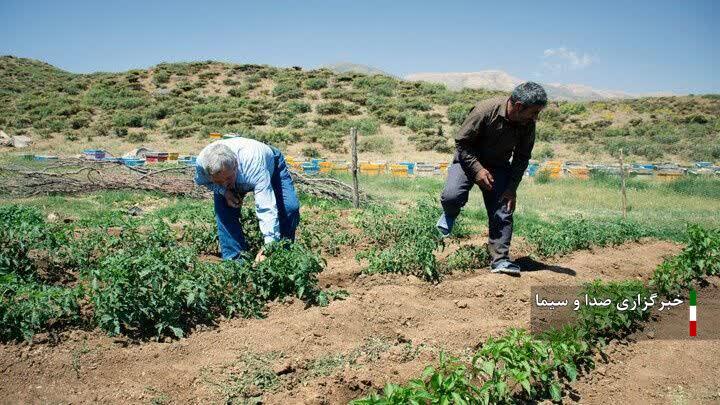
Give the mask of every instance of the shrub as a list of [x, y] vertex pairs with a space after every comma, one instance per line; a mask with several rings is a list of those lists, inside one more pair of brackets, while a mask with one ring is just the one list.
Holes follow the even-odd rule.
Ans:
[[304, 88], [311, 90], [318, 90], [327, 87], [327, 80], [326, 80], [322, 78], [309, 78], [305, 80], [303, 84]]
[[321, 103], [316, 106], [316, 113], [323, 115], [334, 115], [343, 113], [345, 111], [345, 107], [343, 103], [338, 101], [329, 101], [331, 102]]
[[551, 145], [544, 145], [538, 152], [537, 158], [542, 159], [550, 159], [554, 157], [555, 156], [554, 151]]
[[277, 100], [282, 101], [286, 101], [290, 99], [295, 99], [302, 98], [304, 94], [302, 90], [298, 86], [294, 84], [285, 83], [281, 83], [276, 85], [273, 89], [272, 94]]
[[143, 132], [133, 132], [128, 135], [128, 141], [132, 143], [139, 143], [146, 142], [148, 138], [148, 137], [147, 133]]
[[302, 101], [296, 100], [290, 100], [284, 104], [284, 108], [293, 113], [297, 114], [306, 113], [311, 111], [311, 106], [307, 103]]
[[424, 129], [432, 128], [436, 126], [436, 122], [432, 119], [427, 116], [410, 113], [411, 114], [406, 114], [405, 125], [410, 129], [416, 132], [418, 132]]
[[369, 137], [365, 137], [361, 139], [358, 146], [358, 150], [361, 152], [387, 152], [393, 150], [393, 142], [392, 138], [385, 136], [371, 136]]
[[561, 113], [569, 116], [578, 115], [583, 113], [587, 111], [587, 107], [583, 104], [577, 103], [565, 103], [560, 105], [559, 109]]
[[456, 125], [461, 125], [473, 107], [473, 105], [468, 103], [454, 103], [448, 107], [447, 116], [451, 124]]
[[113, 124], [117, 127], [142, 127], [142, 116], [138, 114], [129, 113], [123, 112], [117, 112], [113, 117]]
[[163, 71], [156, 71], [152, 79], [155, 84], [158, 85], [164, 84], [169, 82], [171, 75], [169, 72]]
[[304, 147], [301, 151], [302, 155], [306, 157], [307, 158], [318, 158], [321, 156], [319, 151], [314, 147], [308, 146], [310, 147]]

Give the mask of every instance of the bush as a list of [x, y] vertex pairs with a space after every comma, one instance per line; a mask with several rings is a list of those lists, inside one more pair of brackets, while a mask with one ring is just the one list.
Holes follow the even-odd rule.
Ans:
[[146, 142], [148, 138], [148, 137], [147, 133], [143, 132], [135, 132], [129, 134], [127, 140], [132, 143], [139, 143]]
[[308, 103], [301, 101], [295, 100], [291, 100], [286, 102], [284, 106], [287, 110], [291, 112], [296, 114], [307, 113], [311, 111], [311, 107]]
[[393, 150], [393, 142], [392, 138], [385, 136], [372, 136], [368, 137], [361, 138], [357, 149], [361, 152], [387, 152]]
[[301, 151], [302, 155], [307, 158], [318, 158], [321, 156], [319, 151], [314, 147], [304, 147]]
[[587, 107], [583, 104], [575, 103], [566, 103], [561, 105], [560, 105], [559, 109], [561, 113], [569, 116], [578, 115], [583, 113], [587, 111]]
[[123, 112], [117, 112], [113, 117], [113, 125], [117, 127], [142, 127], [142, 116], [138, 114], [129, 113]]
[[557, 139], [561, 138], [561, 132], [557, 127], [541, 124], [537, 126], [536, 131], [537, 140], [546, 142], [550, 142]]
[[447, 116], [449, 120], [452, 125], [461, 125], [473, 107], [473, 105], [468, 103], [454, 103], [448, 107]]
[[316, 113], [323, 115], [334, 115], [343, 113], [345, 111], [345, 107], [343, 103], [338, 101], [329, 101], [331, 102], [321, 103], [316, 106]]
[[410, 113], [411, 114], [406, 114], [405, 125], [410, 129], [416, 132], [418, 132], [424, 129], [434, 128], [437, 124], [435, 121], [427, 116]]
[[538, 152], [537, 158], [540, 159], [552, 159], [555, 155], [554, 151], [551, 145], [544, 145]]
[[279, 101], [286, 101], [290, 99], [295, 99], [301, 98], [305, 95], [302, 90], [294, 84], [280, 83], [275, 86], [272, 91], [272, 95]]
[[320, 78], [309, 78], [305, 80], [303, 84], [304, 88], [311, 90], [318, 90], [327, 87], [327, 80]]
[[169, 82], [171, 75], [169, 72], [163, 71], [156, 71], [152, 78], [154, 84], [159, 85], [164, 84]]

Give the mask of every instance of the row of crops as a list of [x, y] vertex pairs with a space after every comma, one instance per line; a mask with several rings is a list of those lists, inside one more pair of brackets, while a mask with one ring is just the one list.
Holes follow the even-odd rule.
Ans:
[[[101, 220], [88, 217], [69, 223], [49, 222], [38, 209], [17, 205], [0, 206], [0, 340], [32, 339], [37, 332], [54, 332], [70, 328], [100, 328], [110, 334], [123, 334], [139, 338], [158, 337], [182, 337], [197, 324], [212, 324], [220, 317], [261, 316], [265, 303], [292, 294], [312, 304], [323, 304], [343, 292], [321, 291], [317, 285], [317, 275], [324, 267], [323, 256], [333, 256], [349, 250], [355, 253], [365, 273], [397, 273], [416, 276], [436, 283], [447, 273], [478, 270], [488, 265], [488, 255], [484, 246], [462, 246], [440, 260], [437, 254], [449, 243], [439, 238], [434, 223], [440, 212], [437, 202], [424, 200], [404, 209], [375, 205], [350, 213], [343, 222], [339, 210], [312, 204], [304, 211], [297, 244], [272, 247], [268, 261], [259, 263], [210, 260], [218, 255], [217, 237], [210, 205], [202, 202], [180, 202], [173, 208], [139, 219], [123, 216], [110, 209]], [[539, 257], [547, 257], [596, 246], [614, 245], [648, 236], [675, 237], [660, 230], [629, 221], [591, 221], [580, 217], [550, 221], [528, 216], [516, 223], [516, 231], [530, 243]], [[242, 216], [251, 255], [258, 250], [262, 241], [253, 213], [248, 210]], [[461, 218], [454, 232], [457, 241], [472, 233], [467, 221]], [[674, 281], [682, 276], [667, 270], [664, 277]]]
[[[258, 264], [252, 262], [204, 260], [203, 253], [218, 249], [214, 227], [200, 223], [185, 224], [181, 229], [174, 229], [164, 221], [158, 220], [148, 223], [128, 221], [125, 226], [116, 228], [102, 227], [86, 228], [63, 224], [48, 223], [37, 209], [15, 205], [0, 208], [0, 340], [29, 339], [37, 332], [51, 332], [70, 327], [91, 328], [97, 326], [111, 335], [124, 334], [133, 337], [168, 336], [181, 337], [195, 325], [212, 323], [221, 316], [261, 316], [266, 302], [292, 295], [314, 304], [327, 304], [328, 294], [317, 288], [317, 275], [323, 268], [323, 259], [300, 244], [291, 245], [279, 244], [269, 249], [268, 259]], [[255, 223], [247, 226], [250, 244], [259, 244], [261, 239]], [[251, 218], [249, 211], [243, 218]]]
[[[427, 366], [421, 376], [403, 385], [388, 383], [383, 391], [353, 402], [357, 404], [418, 404], [422, 403], [487, 404], [515, 403], [549, 398], [560, 402], [565, 387], [576, 379], [580, 373], [588, 372], [594, 367], [593, 358], [610, 339], [626, 335], [635, 330], [649, 317], [649, 313], [639, 309], [623, 312], [601, 307], [585, 306], [580, 310], [577, 323], [560, 329], [553, 329], [534, 336], [522, 329], [510, 329], [500, 337], [487, 339], [468, 364], [457, 359], [441, 356], [439, 366]], [[652, 291], [668, 297], [680, 293], [702, 278], [720, 274], [720, 230], [706, 230], [692, 225], [688, 230], [688, 244], [680, 254], [664, 261], [655, 271], [648, 285], [636, 280], [606, 283], [599, 280], [585, 285], [583, 293], [593, 296], [607, 297], [615, 303], [632, 296], [649, 296]]]

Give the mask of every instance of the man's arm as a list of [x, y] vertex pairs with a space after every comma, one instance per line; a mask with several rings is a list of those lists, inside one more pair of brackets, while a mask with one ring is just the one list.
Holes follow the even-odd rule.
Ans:
[[266, 178], [258, 182], [254, 190], [254, 195], [256, 210], [256, 214], [258, 218], [260, 228], [265, 244], [280, 240], [280, 231], [277, 204], [274, 191], [270, 181], [269, 173]]
[[483, 135], [482, 129], [485, 122], [485, 114], [478, 112], [474, 109], [464, 122], [455, 138], [456, 149], [459, 162], [469, 179], [476, 180], [479, 173], [483, 168], [477, 157], [477, 139]]
[[528, 166], [535, 139], [535, 125], [533, 122], [526, 135], [521, 138], [518, 144], [515, 148], [513, 154], [511, 166], [510, 180], [508, 186], [507, 192], [514, 194], [519, 186], [524, 173]]
[[221, 195], [225, 195], [226, 188], [212, 182], [208, 177], [205, 172], [200, 165], [196, 165], [196, 171], [194, 180], [197, 185], [204, 186], [212, 191]]

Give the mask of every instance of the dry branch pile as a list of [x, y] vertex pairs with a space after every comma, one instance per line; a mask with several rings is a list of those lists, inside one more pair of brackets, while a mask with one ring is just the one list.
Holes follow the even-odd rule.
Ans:
[[[171, 195], [203, 198], [209, 194], [208, 190], [194, 184], [193, 178], [195, 169], [191, 166], [164, 167], [155, 169], [148, 167], [131, 167], [115, 162], [92, 161], [80, 159], [63, 159], [56, 162], [41, 166], [33, 165], [33, 167], [17, 165], [0, 166], [0, 195], [23, 197], [43, 195], [62, 195], [84, 193], [105, 190], [134, 190], [157, 191]], [[314, 178], [291, 172], [294, 182], [299, 191], [318, 197], [340, 200], [352, 201], [352, 188], [348, 185], [332, 178]]]

